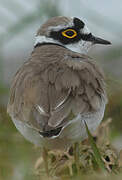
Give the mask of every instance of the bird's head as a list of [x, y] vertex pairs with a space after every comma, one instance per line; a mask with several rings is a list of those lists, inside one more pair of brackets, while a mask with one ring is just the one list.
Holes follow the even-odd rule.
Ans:
[[56, 44], [61, 45], [75, 52], [84, 53], [86, 54], [92, 45], [97, 44], [102, 44], [107, 45], [111, 44], [109, 41], [102, 39], [93, 35], [89, 30], [86, 25], [81, 19], [74, 17], [75, 18], [64, 17], [58, 16], [60, 17], [54, 17], [50, 19], [44, 24], [41, 26], [36, 35], [35, 47], [37, 44], [44, 43], [52, 43]]

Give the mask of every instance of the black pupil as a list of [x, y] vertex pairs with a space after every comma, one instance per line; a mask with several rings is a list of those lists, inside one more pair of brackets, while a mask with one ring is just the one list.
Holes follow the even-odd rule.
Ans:
[[66, 35], [71, 36], [75, 35], [74, 34], [74, 32], [72, 31], [68, 31], [67, 30]]

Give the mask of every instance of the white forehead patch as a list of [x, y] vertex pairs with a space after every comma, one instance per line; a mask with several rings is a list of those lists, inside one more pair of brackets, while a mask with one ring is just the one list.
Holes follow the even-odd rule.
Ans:
[[86, 25], [85, 25], [83, 29], [82, 28], [81, 33], [85, 34], [89, 34], [90, 32], [90, 31]]

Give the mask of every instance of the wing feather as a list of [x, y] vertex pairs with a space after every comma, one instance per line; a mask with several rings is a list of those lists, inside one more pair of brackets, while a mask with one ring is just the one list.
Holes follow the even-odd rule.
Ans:
[[9, 99], [8, 110], [11, 116], [16, 116], [17, 119], [25, 122], [35, 128], [41, 131], [52, 129], [63, 126], [72, 120], [71, 115], [73, 117], [79, 114], [83, 114], [96, 111], [100, 108], [101, 102], [101, 98], [104, 96], [106, 99], [105, 91], [104, 78], [102, 74], [94, 63], [87, 57], [81, 56], [77, 59], [70, 56], [67, 56], [64, 61], [60, 61], [56, 63], [49, 63], [47, 59], [47, 66], [41, 62], [41, 66], [31, 61], [22, 67], [17, 73], [14, 78], [11, 90], [10, 101]]

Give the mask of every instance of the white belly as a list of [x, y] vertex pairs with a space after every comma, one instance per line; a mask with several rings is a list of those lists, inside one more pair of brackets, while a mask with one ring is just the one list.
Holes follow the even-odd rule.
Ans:
[[98, 126], [103, 118], [104, 114], [105, 106], [105, 102], [102, 102], [101, 105], [100, 110], [95, 113], [93, 113], [85, 115], [79, 115], [74, 119], [68, 125], [63, 128], [58, 137], [46, 138], [41, 137], [38, 131], [35, 130], [28, 126], [23, 122], [15, 119], [13, 117], [12, 119], [16, 127], [26, 139], [35, 144], [39, 146], [44, 146], [50, 149], [65, 149], [72, 145], [75, 142], [81, 141], [87, 137], [87, 134], [85, 126], [84, 121], [86, 122], [91, 133], [92, 132], [98, 127]]

